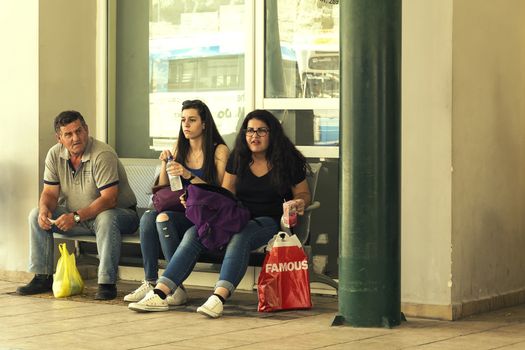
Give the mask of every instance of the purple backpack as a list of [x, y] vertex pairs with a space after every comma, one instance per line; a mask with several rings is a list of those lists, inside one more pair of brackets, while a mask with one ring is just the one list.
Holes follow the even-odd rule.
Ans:
[[185, 213], [187, 218], [195, 224], [199, 241], [210, 251], [215, 251], [223, 249], [228, 243], [233, 235], [241, 231], [246, 225], [251, 217], [250, 211], [236, 198], [234, 194], [222, 187], [206, 184], [193, 184], [187, 187], [186, 209]]

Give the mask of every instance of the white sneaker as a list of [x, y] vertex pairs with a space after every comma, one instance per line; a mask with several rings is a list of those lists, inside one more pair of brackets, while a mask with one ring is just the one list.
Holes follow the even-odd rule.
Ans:
[[177, 306], [186, 304], [188, 298], [185, 290], [179, 287], [173, 292], [173, 293], [167, 296], [166, 300], [169, 306]]
[[129, 309], [140, 312], [161, 311], [169, 311], [169, 306], [166, 300], [161, 298], [156, 294], [152, 290], [147, 293], [145, 297], [138, 302], [134, 303], [130, 303], [128, 306]]
[[198, 308], [197, 307], [197, 312], [212, 318], [217, 318], [221, 316], [223, 311], [223, 304], [219, 298], [215, 295], [211, 295], [208, 299], [203, 305]]
[[152, 291], [154, 287], [148, 282], [147, 281], [143, 281], [141, 285], [134, 291], [128, 294], [124, 297], [124, 301], [131, 302], [137, 302], [144, 298], [146, 294], [150, 291]]

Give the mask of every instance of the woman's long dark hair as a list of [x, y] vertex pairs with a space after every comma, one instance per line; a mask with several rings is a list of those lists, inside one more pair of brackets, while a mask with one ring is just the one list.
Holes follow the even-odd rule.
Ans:
[[[215, 162], [215, 150], [217, 145], [225, 143], [217, 128], [212, 115], [207, 105], [203, 102], [199, 100], [189, 100], [183, 102], [181, 111], [188, 109], [193, 109], [197, 110], [202, 122], [204, 123], [202, 147], [203, 155], [203, 180], [211, 184], [220, 185], [217, 176], [217, 172]], [[176, 161], [181, 164], [186, 165], [186, 160], [190, 150], [190, 145], [189, 140], [185, 137], [181, 123], [176, 149]]]
[[271, 170], [271, 181], [279, 190], [282, 195], [288, 192], [293, 185], [292, 180], [310, 172], [310, 168], [305, 158], [286, 135], [279, 121], [273, 114], [266, 110], [255, 110], [247, 114], [242, 124], [241, 129], [237, 135], [233, 152], [234, 162], [234, 167], [237, 177], [242, 177], [245, 172], [253, 161], [251, 151], [248, 146], [245, 133], [248, 123], [252, 119], [256, 119], [264, 122], [270, 130], [267, 136], [269, 139], [269, 146], [266, 152], [266, 158]]

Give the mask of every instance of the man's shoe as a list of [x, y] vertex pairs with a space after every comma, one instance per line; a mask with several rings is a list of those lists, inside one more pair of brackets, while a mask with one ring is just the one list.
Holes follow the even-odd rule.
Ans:
[[134, 303], [130, 303], [128, 306], [129, 309], [139, 312], [149, 312], [168, 311], [169, 307], [168, 303], [166, 299], [162, 299], [159, 295], [155, 294], [153, 290], [148, 292], [144, 298], [138, 302]]
[[53, 277], [50, 275], [36, 274], [33, 278], [27, 285], [16, 288], [16, 293], [20, 295], [31, 295], [49, 292], [52, 291]]
[[183, 288], [179, 287], [173, 293], [167, 296], [166, 300], [169, 306], [178, 306], [186, 304], [188, 298], [186, 292]]
[[95, 295], [94, 299], [97, 300], [111, 300], [116, 298], [117, 294], [117, 289], [115, 284], [98, 284], [98, 289]]
[[212, 318], [217, 318], [221, 316], [223, 311], [223, 304], [219, 298], [215, 295], [211, 295], [208, 299], [203, 305], [198, 308], [197, 307], [197, 312]]
[[148, 282], [144, 280], [141, 285], [135, 290], [124, 297], [124, 301], [131, 302], [137, 302], [144, 298], [144, 296], [155, 287]]

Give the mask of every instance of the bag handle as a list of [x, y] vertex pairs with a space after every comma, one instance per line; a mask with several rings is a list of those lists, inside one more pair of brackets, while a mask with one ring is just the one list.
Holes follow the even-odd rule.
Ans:
[[59, 247], [59, 253], [60, 251], [61, 255], [68, 255], [69, 252], [68, 252], [67, 248], [66, 243], [60, 243], [58, 249]]
[[301, 242], [295, 234], [290, 235], [283, 231], [279, 231], [270, 241], [267, 249], [269, 252], [272, 248], [277, 247], [289, 247], [296, 246], [302, 248]]

